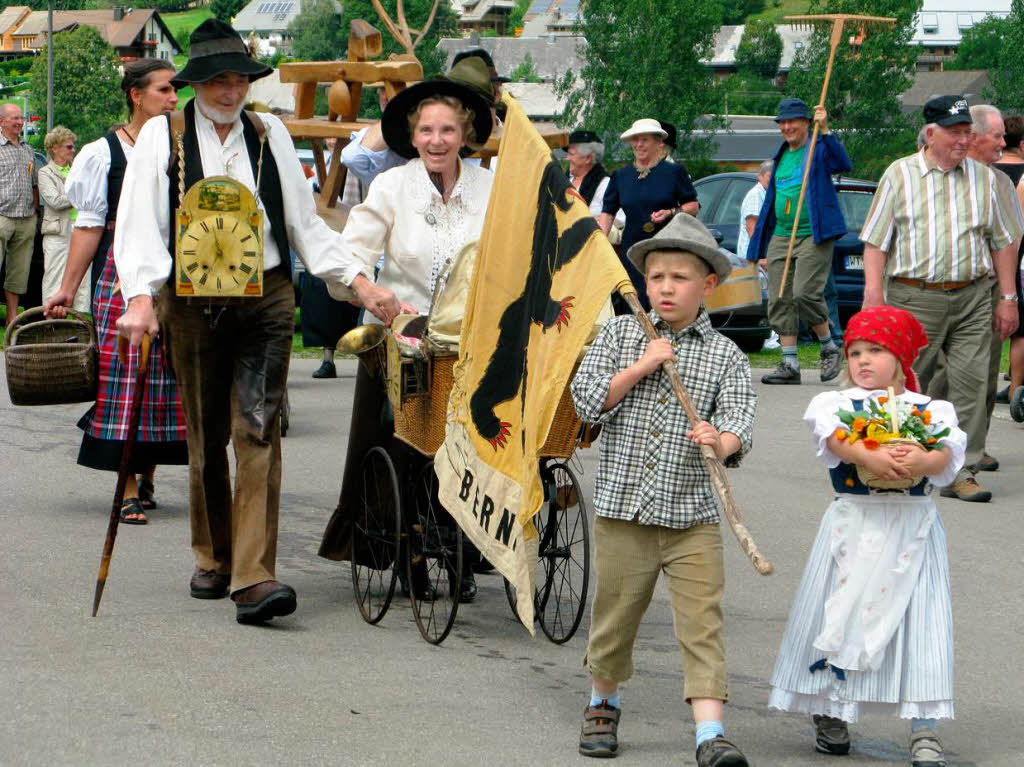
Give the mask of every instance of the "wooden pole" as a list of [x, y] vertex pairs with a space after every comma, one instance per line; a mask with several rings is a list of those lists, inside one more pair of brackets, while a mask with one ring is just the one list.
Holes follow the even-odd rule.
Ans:
[[[742, 549], [758, 572], [763, 575], [770, 575], [774, 570], [774, 565], [761, 554], [749, 531], [743, 522], [738, 506], [733, 496], [724, 467], [711, 446], [701, 445], [701, 454], [725, 516]], [[662, 367], [690, 423], [695, 424], [702, 420], [694, 407], [673, 361], [665, 361]], [[619, 293], [628, 304], [649, 340], [656, 340], [659, 336], [650, 319], [640, 303], [634, 290], [630, 288], [620, 288]]]
[[[147, 382], [149, 365], [150, 336], [146, 334], [143, 338], [139, 353], [135, 384], [129, 416], [128, 432], [123, 446], [121, 462], [105, 541], [95, 590], [92, 617], [96, 617], [107, 577], [118, 528], [126, 483], [131, 463], [131, 459], [141, 416], [141, 410]], [[127, 339], [119, 337], [118, 343], [120, 356], [124, 364], [127, 359]]]
[[[780, 283], [779, 298], [783, 297], [793, 252], [808, 181], [813, 160], [815, 147], [820, 128], [819, 122], [814, 121], [813, 132], [808, 142], [806, 160], [791, 233], [789, 240], [782, 278]], [[830, 44], [830, 51], [821, 93], [818, 103], [823, 106], [832, 74], [835, 57], [842, 34], [845, 18], [837, 18], [833, 22]]]

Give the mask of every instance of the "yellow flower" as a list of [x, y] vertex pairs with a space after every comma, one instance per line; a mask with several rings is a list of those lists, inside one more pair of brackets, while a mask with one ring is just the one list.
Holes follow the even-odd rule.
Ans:
[[854, 432], [863, 432], [867, 425], [867, 422], [865, 418], [861, 417], [858, 417], [853, 420], [851, 427]]
[[925, 410], [921, 415], [923, 422], [927, 425], [931, 425], [932, 416], [930, 410]]
[[854, 487], [855, 483], [853, 479], [848, 477], [845, 481], [845, 485], [849, 487]]
[[834, 435], [836, 439], [840, 441], [845, 440], [849, 436], [849, 432], [845, 429], [840, 427], [835, 430]]

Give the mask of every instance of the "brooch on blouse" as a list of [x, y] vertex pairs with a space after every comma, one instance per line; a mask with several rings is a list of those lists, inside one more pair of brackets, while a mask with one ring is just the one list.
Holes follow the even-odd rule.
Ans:
[[426, 223], [431, 226], [435, 226], [437, 223], [437, 219], [433, 212], [427, 211], [424, 216]]

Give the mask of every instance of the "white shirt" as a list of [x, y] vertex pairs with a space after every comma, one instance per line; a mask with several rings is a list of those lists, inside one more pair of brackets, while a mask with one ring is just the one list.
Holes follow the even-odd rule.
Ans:
[[351, 135], [349, 143], [342, 149], [341, 161], [364, 185], [369, 186], [377, 176], [388, 170], [405, 164], [407, 160], [388, 148], [381, 150], [371, 150], [363, 146], [362, 142], [369, 128], [364, 128]]
[[741, 205], [739, 227], [737, 242], [736, 254], [742, 258], [746, 258], [749, 245], [750, 237], [747, 231], [746, 221], [748, 217], [758, 218], [766, 195], [766, 190], [758, 181], [746, 194]]
[[[168, 249], [171, 212], [168, 208], [168, 180], [169, 142], [167, 119], [159, 117], [148, 121], [140, 131], [126, 169], [114, 238], [114, 255], [125, 301], [142, 294], [155, 295], [169, 278], [173, 259]], [[325, 280], [332, 296], [340, 300], [352, 299], [352, 293], [347, 287], [359, 272], [361, 264], [355, 262], [338, 233], [331, 230], [317, 214], [315, 202], [286, 128], [276, 116], [264, 113], [256, 116], [267, 126], [268, 150], [273, 152], [281, 181], [284, 216], [289, 244], [312, 274]], [[212, 122], [196, 108], [195, 113], [196, 130], [204, 176], [226, 175], [254, 190], [256, 185], [244, 140], [241, 119], [237, 120], [222, 144]], [[264, 216], [264, 269], [269, 270], [283, 262], [272, 235], [269, 217]], [[259, 209], [266, 211], [259, 199]]]
[[347, 251], [353, 254], [367, 277], [372, 279], [374, 265], [384, 256], [384, 265], [377, 277], [377, 282], [393, 291], [399, 300], [411, 304], [421, 315], [429, 312], [434, 283], [448, 260], [453, 260], [463, 246], [479, 238], [483, 225], [494, 174], [487, 170], [462, 161], [460, 174], [446, 204], [430, 179], [422, 162], [419, 158], [380, 174], [369, 188], [365, 201], [351, 210], [343, 235]]
[[[90, 227], [105, 226], [107, 214], [108, 179], [111, 163], [110, 148], [105, 136], [85, 145], [75, 157], [65, 183], [65, 193], [72, 204], [78, 211], [78, 215], [74, 223], [74, 227]], [[131, 156], [132, 146], [118, 138], [126, 158]]]
[[[591, 213], [595, 218], [602, 213], [603, 205], [603, 199], [610, 180], [610, 176], [606, 175], [599, 183], [596, 189], [592, 200], [589, 204], [589, 208]], [[577, 178], [570, 173], [569, 176], [570, 182], [574, 187], [578, 189]], [[578, 180], [582, 183], [582, 179]]]

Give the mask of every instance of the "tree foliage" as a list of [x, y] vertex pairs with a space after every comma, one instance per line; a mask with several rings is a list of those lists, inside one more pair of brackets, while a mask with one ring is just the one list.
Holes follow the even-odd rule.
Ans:
[[761, 78], [772, 79], [778, 74], [783, 48], [782, 39], [774, 23], [766, 20], [761, 20], [747, 23], [735, 56], [737, 69], [742, 73], [754, 75]]
[[[918, 0], [812, 0], [810, 13], [849, 13], [896, 17], [896, 26], [888, 28], [870, 28], [860, 47], [850, 46], [848, 33], [839, 44], [829, 90], [825, 99], [830, 125], [840, 135], [853, 163], [853, 175], [864, 178], [878, 178], [891, 161], [914, 151], [919, 120], [902, 114], [898, 97], [912, 85], [918, 47], [908, 44], [913, 34], [913, 20], [918, 8]], [[786, 88], [788, 94], [802, 98], [811, 106], [819, 102], [828, 57], [830, 27], [816, 29], [808, 46], [798, 55], [791, 68]]]
[[775, 115], [781, 93], [772, 80], [741, 72], [724, 77], [717, 85], [723, 93], [723, 112], [728, 115]]
[[506, 30], [506, 36], [514, 36], [516, 28], [523, 26], [525, 21], [525, 15], [533, 1], [531, 0], [515, 0], [515, 7], [510, 13]]
[[512, 70], [509, 76], [512, 82], [537, 83], [542, 82], [542, 78], [537, 73], [534, 61], [531, 54], [527, 52], [522, 62]]
[[1006, 19], [1005, 42], [1001, 49], [998, 64], [993, 69], [989, 69], [989, 79], [994, 92], [994, 103], [1005, 112], [1024, 112], [1024, 52], [1024, 0], [1012, 0], [1010, 14]]
[[975, 69], [994, 70], [999, 66], [1001, 52], [1005, 45], [1009, 24], [1008, 20], [990, 15], [981, 22], [976, 24], [964, 32], [953, 61], [945, 65], [945, 69], [960, 70]]
[[653, 0], [588, 0], [579, 30], [587, 42], [578, 49], [582, 67], [577, 73], [570, 72], [557, 84], [556, 91], [566, 98], [565, 125], [572, 127], [583, 125], [607, 139], [617, 136], [637, 118], [652, 117], [670, 122], [679, 128], [679, 150], [685, 158], [710, 154], [710, 142], [695, 140], [692, 134], [700, 115], [718, 113], [720, 93], [714, 86], [713, 73], [700, 61], [711, 57], [715, 35], [721, 20], [721, 8], [716, 0], [692, 0], [664, 3]]
[[[113, 48], [107, 44], [94, 28], [83, 25], [70, 32], [63, 32], [54, 36], [54, 124], [63, 125], [76, 133], [80, 145], [100, 137], [123, 115], [125, 105], [120, 85], [121, 76], [118, 59]], [[47, 55], [44, 47], [34, 62], [30, 73], [31, 97], [34, 112], [42, 117], [45, 126], [47, 114]]]
[[765, 6], [764, 0], [722, 0], [722, 12], [723, 14], [722, 23], [728, 25], [733, 25], [744, 24], [747, 18], [764, 10]]
[[[403, 49], [387, 30], [369, 0], [345, 0], [341, 14], [337, 13], [338, 4], [334, 0], [306, 0], [302, 5], [302, 10], [289, 26], [288, 32], [293, 38], [293, 50], [297, 58], [308, 60], [332, 60], [345, 58], [351, 20], [358, 19], [366, 21], [382, 32], [384, 55], [405, 53]], [[457, 35], [458, 18], [449, 0], [441, 0], [430, 29], [415, 51], [424, 69], [426, 79], [439, 73], [445, 62], [445, 53], [437, 47], [440, 37]], [[426, 22], [433, 0], [405, 0], [404, 10], [410, 29], [417, 30]], [[396, 0], [382, 0], [382, 4], [393, 20], [396, 15]]]
[[247, 4], [247, 0], [213, 0], [210, 4], [210, 9], [214, 16], [223, 22], [230, 24], [232, 20]]

